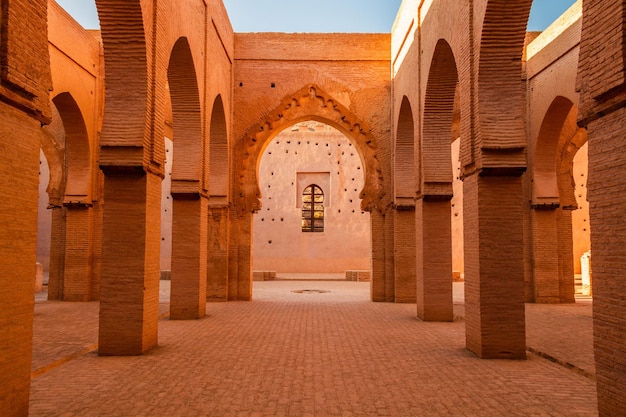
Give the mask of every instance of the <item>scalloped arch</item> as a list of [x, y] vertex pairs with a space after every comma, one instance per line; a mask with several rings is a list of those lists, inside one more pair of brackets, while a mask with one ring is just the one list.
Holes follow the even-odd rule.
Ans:
[[236, 170], [237, 179], [234, 183], [238, 188], [234, 194], [236, 198], [235, 203], [242, 212], [255, 212], [261, 208], [261, 194], [258, 182], [258, 164], [267, 145], [279, 132], [296, 123], [307, 120], [314, 120], [328, 124], [345, 134], [355, 145], [365, 168], [365, 185], [360, 194], [362, 209], [368, 211], [375, 209], [380, 211], [384, 209], [381, 199], [384, 195], [382, 171], [376, 155], [377, 145], [368, 124], [342, 105], [316, 85], [308, 85], [295, 93], [284, 97], [279, 106], [273, 110], [259, 123], [252, 127], [238, 144], [239, 161]]

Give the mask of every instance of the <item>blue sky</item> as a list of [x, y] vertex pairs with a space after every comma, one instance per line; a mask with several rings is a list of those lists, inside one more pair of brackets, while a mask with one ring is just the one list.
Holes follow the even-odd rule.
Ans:
[[[360, 32], [389, 32], [400, 4], [402, 0], [228, 0], [223, 0], [236, 32]], [[534, 0], [528, 29], [534, 31], [543, 30], [570, 6], [576, 0]], [[95, 5], [95, 0], [57, 0], [75, 19], [85, 27], [91, 29], [99, 28]]]

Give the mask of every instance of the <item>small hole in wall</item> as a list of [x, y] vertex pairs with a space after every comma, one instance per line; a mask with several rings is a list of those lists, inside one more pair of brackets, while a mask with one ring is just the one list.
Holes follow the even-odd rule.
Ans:
[[268, 240], [268, 244], [272, 244], [272, 240]]
[[361, 169], [360, 165], [358, 168], [357, 166], [357, 170], [360, 170]]
[[341, 213], [341, 209], [340, 210], [339, 208], [338, 213]]
[[243, 83], [241, 81], [239, 84], [239, 87], [243, 87]]
[[270, 155], [273, 153], [271, 151], [267, 153]]
[[271, 88], [275, 88], [276, 85], [274, 85], [276, 84], [272, 82], [271, 84]]
[[261, 221], [264, 222], [264, 218], [261, 218]]
[[165, 241], [165, 238], [163, 236], [161, 240], [164, 241]]
[[280, 221], [283, 222], [284, 220], [285, 219], [281, 217]]
[[355, 213], [355, 210], [352, 210], [352, 213]]
[[272, 218], [272, 222], [276, 221], [274, 220], [276, 219]]

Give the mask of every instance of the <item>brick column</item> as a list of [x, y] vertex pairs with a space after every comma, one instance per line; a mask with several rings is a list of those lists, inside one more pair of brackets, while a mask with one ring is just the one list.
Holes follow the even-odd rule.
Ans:
[[160, 233], [161, 177], [141, 170], [105, 168], [103, 235], [103, 252], [100, 300], [99, 355], [139, 355], [157, 345], [160, 268], [159, 264], [160, 250]]
[[538, 206], [531, 210], [533, 259], [533, 302], [540, 303], [560, 303], [559, 265], [559, 244], [557, 214], [557, 209], [552, 206]]
[[589, 144], [589, 173], [588, 194], [590, 209], [593, 281], [594, 346], [599, 410], [601, 416], [612, 416], [623, 415], [626, 405], [626, 280], [624, 273], [626, 262], [626, 228], [624, 211], [626, 206], [626, 182], [624, 176], [626, 169], [626, 148], [623, 141], [626, 136], [626, 108], [622, 108], [588, 124]]
[[52, 208], [51, 225], [50, 265], [49, 270], [48, 295], [48, 300], [63, 300], [65, 249], [65, 233], [66, 229], [65, 222], [65, 208], [60, 206]]
[[39, 152], [39, 136], [40, 122], [9, 106], [0, 101], [0, 194], [0, 222], [2, 229], [0, 236], [0, 311], [0, 406], [1, 415], [14, 416], [28, 416], [33, 319], [37, 228], [37, 212]]
[[575, 297], [574, 265], [573, 244], [572, 217], [572, 210], [557, 209], [557, 221], [559, 257], [559, 270], [558, 274], [559, 280], [559, 295], [560, 303], [575, 303]]
[[395, 294], [394, 298], [397, 303], [416, 303], [416, 264], [415, 217], [415, 205], [409, 206], [399, 206], [393, 211], [394, 227], [394, 286]]
[[252, 230], [252, 213], [239, 213], [232, 209], [229, 222], [230, 231], [228, 271], [228, 300], [233, 301], [248, 301], [252, 299], [252, 238], [251, 234]]
[[207, 214], [208, 206], [207, 199], [197, 194], [189, 195], [172, 193], [173, 201], [172, 244], [171, 281], [170, 319], [196, 319], [204, 316], [206, 309], [206, 282], [207, 260]]
[[523, 262], [522, 213], [523, 202], [521, 178], [517, 176], [483, 176], [475, 174], [464, 179], [465, 300], [466, 342], [467, 348], [482, 358], [525, 359], [525, 319]]
[[99, 300], [102, 262], [102, 255], [103, 223], [103, 205], [101, 200], [95, 201], [94, 202], [92, 214], [92, 235], [91, 239], [92, 251], [91, 285], [90, 300]]
[[415, 210], [416, 236], [416, 252], [417, 268], [416, 272], [417, 290], [417, 316], [421, 319], [427, 321], [453, 321], [452, 280], [451, 208], [449, 198], [441, 199], [425, 196], [417, 201]]
[[228, 207], [209, 207], [208, 212], [207, 264], [206, 289], [206, 297], [207, 301], [227, 301], [228, 297], [228, 269], [229, 221], [229, 211]]
[[91, 290], [91, 225], [92, 221], [91, 214], [91, 208], [84, 204], [74, 204], [70, 205], [66, 205], [66, 220], [65, 218], [66, 232], [64, 269], [63, 290], [63, 300], [68, 301], [89, 301]]
[[393, 274], [394, 270], [393, 255], [393, 222], [389, 231], [387, 217], [377, 210], [372, 210], [370, 214], [371, 224], [372, 248], [372, 262], [371, 281], [370, 288], [372, 301], [377, 302], [393, 302], [395, 297]]

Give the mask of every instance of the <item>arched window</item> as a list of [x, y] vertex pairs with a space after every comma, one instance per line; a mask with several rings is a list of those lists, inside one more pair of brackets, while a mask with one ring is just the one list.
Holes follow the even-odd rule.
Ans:
[[324, 232], [324, 195], [322, 190], [319, 186], [312, 184], [305, 188], [302, 198], [302, 232]]

